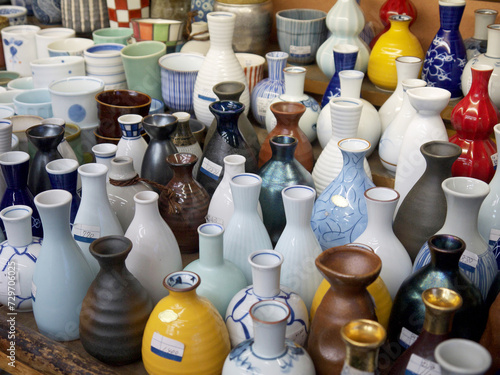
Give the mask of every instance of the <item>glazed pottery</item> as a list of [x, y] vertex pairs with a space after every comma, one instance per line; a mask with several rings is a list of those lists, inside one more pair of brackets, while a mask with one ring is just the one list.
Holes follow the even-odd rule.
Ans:
[[411, 88], [426, 87], [426, 82], [419, 79], [406, 79], [400, 84], [403, 88], [403, 101], [400, 110], [395, 115], [382, 134], [380, 139], [378, 153], [382, 164], [391, 175], [395, 175], [397, 168], [397, 163], [401, 149], [401, 145], [409, 123], [410, 123], [416, 113], [415, 109], [411, 104], [406, 93]]
[[201, 279], [201, 283], [197, 290], [197, 294], [205, 297], [209, 299], [217, 309], [221, 316], [225, 316], [226, 310], [231, 300], [236, 293], [247, 286], [247, 282], [245, 276], [239, 268], [231, 262], [223, 258], [223, 240], [224, 228], [222, 225], [214, 223], [205, 223], [198, 226], [199, 244], [199, 250], [200, 258], [187, 265], [183, 270], [194, 272], [199, 275]]
[[[246, 84], [246, 78], [242, 68], [234, 53], [231, 46], [235, 24], [236, 15], [226, 12], [211, 12], [207, 17], [211, 43], [210, 48], [199, 70], [198, 76], [195, 83], [193, 97], [194, 111], [197, 119], [203, 122], [205, 126], [209, 126], [213, 120], [213, 116], [209, 108], [210, 103], [216, 100], [216, 96], [212, 91], [212, 87], [216, 84], [225, 81], [238, 81]], [[248, 88], [246, 86], [240, 100], [244, 104], [245, 112], [247, 114], [250, 107], [250, 101]]]
[[121, 89], [127, 89], [126, 77], [120, 54], [120, 51], [124, 48], [124, 44], [110, 43], [105, 43], [92, 46], [84, 50], [85, 68], [87, 76], [101, 79], [105, 83], [104, 90]]
[[133, 30], [128, 27], [113, 27], [108, 28], [95, 29], [92, 33], [92, 39], [96, 45], [106, 43], [118, 43], [124, 45], [131, 43], [131, 38], [133, 34]]
[[413, 18], [410, 24], [410, 26], [414, 23], [417, 17], [417, 10], [411, 0], [386, 0], [380, 8], [379, 13], [379, 17], [384, 27], [385, 28], [375, 36], [370, 43], [370, 47], [372, 48], [380, 37], [382, 35], [388, 31], [391, 25], [389, 20], [390, 16], [395, 15], [407, 15]]
[[487, 48], [488, 40], [488, 26], [495, 23], [495, 20], [498, 14], [498, 10], [488, 9], [475, 9], [474, 14], [475, 17], [474, 32], [473, 36], [464, 40], [467, 55], [467, 59], [470, 61], [475, 57], [486, 52]]
[[294, 157], [294, 153], [297, 146], [297, 140], [293, 137], [280, 135], [272, 137], [269, 141], [272, 152], [272, 157], [259, 169], [258, 173], [262, 180], [262, 185], [259, 200], [262, 208], [263, 220], [265, 226], [273, 244], [276, 244], [285, 227], [286, 221], [281, 191], [288, 186], [295, 185], [306, 185], [314, 188], [314, 183], [311, 175]]
[[90, 253], [98, 260], [100, 267], [100, 271], [90, 286], [83, 300], [79, 326], [81, 343], [85, 350], [94, 357], [105, 363], [113, 365], [122, 365], [134, 362], [141, 358], [142, 335], [150, 314], [153, 308], [153, 303], [147, 291], [126, 267], [125, 262], [132, 248], [132, 243], [129, 239], [122, 236], [106, 236], [98, 239], [90, 245]]
[[109, 25], [111, 28], [130, 27], [130, 22], [132, 17], [148, 17], [150, 14], [150, 0], [144, 0], [138, 3], [136, 2], [106, 2], [107, 7], [107, 11], [109, 18]]
[[111, 143], [102, 143], [96, 145], [92, 147], [92, 151], [94, 155], [96, 163], [106, 165], [109, 171], [111, 164], [111, 160], [115, 158], [116, 154], [117, 146]]
[[[309, 353], [315, 364], [316, 374], [323, 374], [340, 373], [344, 363], [346, 355], [345, 345], [342, 341], [340, 330], [345, 324], [354, 319], [366, 319], [377, 320], [372, 299], [366, 289], [377, 277], [382, 266], [380, 258], [369, 249], [361, 246], [339, 246], [323, 251], [316, 259], [316, 265], [325, 278], [330, 282], [331, 286], [317, 310], [312, 323], [307, 345]], [[352, 267], [352, 263], [356, 263], [356, 267]]]
[[126, 263], [127, 267], [146, 289], [151, 296], [155, 304], [168, 294], [168, 293], [162, 285], [163, 274], [181, 270], [182, 268], [182, 260], [178, 244], [173, 232], [161, 217], [159, 212], [158, 205], [159, 195], [151, 191], [142, 191], [136, 193], [133, 198], [135, 203], [135, 215], [125, 234], [125, 236], [131, 240], [134, 247], [132, 251], [127, 258]]
[[314, 260], [322, 252], [321, 248], [311, 228], [310, 219], [314, 202], [317, 195], [313, 187], [302, 185], [286, 186], [281, 192], [286, 218], [286, 225], [279, 238], [278, 242], [276, 243], [275, 250], [283, 254], [284, 258], [284, 264], [281, 270], [280, 278], [282, 283], [298, 293], [304, 301], [309, 311], [315, 294], [321, 282], [322, 278], [314, 264]]
[[207, 214], [210, 197], [205, 189], [197, 181], [193, 179], [192, 172], [197, 160], [195, 155], [187, 153], [170, 154], [167, 158], [167, 163], [172, 169], [174, 173], [172, 178], [165, 187], [160, 194], [159, 209], [162, 217], [173, 231], [179, 245], [181, 253], [190, 253], [197, 252], [199, 247], [199, 242], [197, 233], [197, 229], [199, 225], [205, 222], [205, 218]]
[[44, 59], [49, 58], [49, 54], [47, 48], [48, 44], [52, 43], [52, 42], [57, 40], [75, 37], [75, 30], [61, 27], [53, 27], [49, 28], [45, 28], [38, 31], [35, 36], [37, 52], [37, 59]]
[[314, 158], [312, 146], [307, 137], [299, 126], [300, 118], [304, 115], [306, 108], [301, 102], [280, 102], [271, 103], [270, 109], [272, 113], [277, 120], [277, 124], [268, 134], [262, 144], [259, 154], [259, 167], [261, 168], [265, 163], [271, 159], [272, 155], [272, 150], [271, 141], [274, 137], [282, 135], [292, 137], [296, 139], [297, 143], [293, 156], [308, 172], [312, 172]]
[[[177, 121], [176, 117], [168, 114], [155, 114], [149, 115], [142, 119], [142, 126], [151, 139], [147, 145], [141, 164], [140, 173], [141, 177], [145, 178], [165, 186], [169, 182], [173, 175], [171, 168], [167, 164], [166, 159], [169, 155], [177, 153], [178, 149], [173, 142], [172, 138], [173, 134], [177, 127]], [[141, 136], [141, 143], [146, 143]]]
[[250, 94], [251, 94], [256, 84], [260, 82], [263, 78], [264, 70], [264, 66], [266, 59], [258, 54], [248, 53], [236, 53], [236, 56], [245, 73]]
[[207, 18], [207, 14], [213, 10], [214, 1], [212, 0], [194, 0], [196, 1], [191, 1], [191, 11], [195, 12], [195, 20], [198, 22], [206, 22]]
[[1, 29], [1, 33], [3, 45], [3, 49], [5, 56], [5, 61], [7, 70], [17, 72], [22, 76], [31, 76], [30, 62], [37, 59], [35, 33], [40, 30], [40, 26], [30, 25], [15, 25]]
[[287, 320], [286, 333], [286, 337], [300, 345], [305, 345], [309, 329], [309, 318], [307, 308], [301, 297], [295, 292], [288, 287], [280, 284], [280, 269], [284, 259], [283, 255], [278, 252], [271, 250], [258, 250], [250, 254], [247, 259], [252, 269], [252, 276], [253, 284], [244, 288], [234, 295], [229, 304], [225, 315], [225, 319], [231, 342], [232, 348], [244, 341], [254, 337], [253, 321], [249, 313], [251, 307], [255, 302], [263, 300], [275, 300], [284, 302], [291, 308], [291, 313]]
[[64, 57], [53, 57], [39, 58], [30, 62], [31, 71], [33, 80], [33, 88], [48, 88], [51, 83], [60, 79], [72, 76], [85, 76], [85, 63], [83, 57], [79, 56], [66, 56]]
[[423, 144], [419, 149], [426, 162], [426, 168], [422, 176], [408, 193], [399, 208], [395, 217], [393, 227], [394, 232], [405, 248], [413, 263], [423, 243], [441, 228], [445, 221], [447, 208], [445, 195], [441, 186], [443, 181], [451, 176], [451, 166], [461, 153], [461, 149], [457, 145], [444, 141], [433, 141]]
[[188, 17], [188, 13], [190, 9], [191, 3], [189, 0], [151, 0], [151, 9], [150, 16], [156, 18], [161, 18], [175, 20], [182, 20]]
[[492, 369], [500, 369], [500, 359], [497, 355], [499, 347], [496, 334], [498, 325], [498, 319], [500, 308], [500, 299], [497, 294], [493, 302], [489, 311], [489, 315], [485, 330], [480, 340], [481, 345], [488, 349], [492, 357], [493, 363]]
[[253, 251], [264, 249], [271, 249], [272, 245], [271, 240], [257, 210], [262, 182], [262, 178], [256, 174], [248, 173], [236, 174], [229, 182], [231, 189], [234, 205], [234, 212], [227, 226], [224, 235], [224, 257], [232, 262], [242, 270], [245, 276], [249, 285], [252, 279], [251, 267], [248, 262], [248, 257]]
[[[180, 52], [183, 53], [197, 53], [205, 56], [208, 51], [210, 47], [210, 43], [208, 29], [208, 25], [206, 21], [196, 21], [191, 23], [191, 31], [188, 38], [189, 40], [181, 47]], [[199, 0], [195, 1], [200, 3], [203, 1]], [[203, 3], [208, 4], [210, 0]], [[199, 16], [195, 16], [196, 19]]]
[[429, 368], [439, 368], [434, 355], [434, 350], [438, 344], [445, 341], [451, 337], [452, 323], [455, 312], [462, 306], [462, 299], [459, 293], [447, 288], [442, 287], [440, 288], [432, 288], [425, 290], [422, 294], [422, 299], [425, 306], [425, 316], [422, 330], [416, 340], [396, 361], [389, 372], [390, 375], [404, 374], [411, 371], [416, 371], [422, 366]]
[[450, 339], [437, 345], [434, 352], [434, 357], [441, 369], [441, 374], [446, 375], [456, 375], [460, 374], [477, 375], [482, 375], [489, 369], [492, 363], [492, 356], [483, 346], [471, 340], [461, 339]]
[[458, 266], [459, 261], [465, 249], [465, 243], [458, 237], [440, 234], [430, 237], [428, 241], [431, 253], [431, 262], [418, 271], [414, 273], [403, 282], [395, 298], [389, 322], [388, 341], [396, 358], [413, 343], [423, 327], [425, 307], [422, 298], [422, 293], [429, 288], [445, 287], [459, 293], [463, 301], [463, 305], [455, 314], [452, 333], [454, 337], [460, 337], [478, 340], [484, 328], [487, 313], [479, 290]]
[[[304, 93], [304, 88], [306, 73], [306, 68], [302, 67], [289, 67], [284, 68], [285, 90], [284, 94], [274, 98], [271, 104], [278, 102], [298, 102], [302, 104], [306, 107], [306, 111], [299, 121], [299, 127], [305, 134], [310, 142], [313, 142], [316, 138], [316, 124], [320, 111], [320, 107], [317, 101], [312, 97]], [[266, 128], [268, 132], [271, 132], [277, 123], [277, 121], [269, 107], [266, 110]]]
[[397, 74], [397, 84], [395, 90], [379, 109], [379, 114], [382, 125], [382, 132], [386, 129], [396, 115], [401, 109], [403, 104], [404, 92], [402, 84], [404, 80], [411, 79], [415, 79], [419, 78], [422, 64], [422, 59], [414, 56], [400, 56], [396, 58], [395, 62]]
[[51, 96], [48, 88], [32, 89], [32, 81], [29, 88], [24, 90], [13, 97], [14, 108], [16, 113], [20, 115], [35, 115], [44, 118], [48, 118], [53, 117], [52, 102]]
[[94, 276], [99, 272], [99, 266], [97, 260], [89, 253], [89, 247], [92, 242], [101, 237], [109, 235], [123, 235], [123, 230], [118, 219], [111, 208], [106, 191], [106, 174], [108, 171], [107, 167], [101, 164], [93, 163], [89, 163], [83, 165], [78, 168], [78, 174], [80, 175], [82, 183], [82, 198], [71, 232], [74, 239], [82, 251], [84, 256], [91, 268]]
[[84, 50], [94, 45], [94, 42], [87, 38], [74, 37], [70, 38], [64, 39], [54, 41], [47, 45], [47, 49], [50, 57], [63, 56], [83, 56]]
[[249, 313], [253, 322], [254, 332], [254, 338], [244, 341], [233, 349], [226, 359], [222, 373], [224, 375], [248, 374], [249, 371], [273, 374], [285, 373], [290, 374], [311, 375], [315, 374], [314, 365], [307, 351], [293, 341], [286, 338], [287, 322], [291, 313], [291, 308], [281, 301], [271, 300], [263, 300], [257, 302], [250, 308]]
[[93, 279], [94, 275], [80, 248], [71, 235], [69, 223], [70, 208], [72, 197], [71, 193], [64, 190], [53, 189], [41, 193], [36, 196], [34, 201], [40, 215], [44, 229], [43, 243], [37, 261], [32, 282], [33, 312], [36, 324], [40, 333], [56, 341], [71, 341], [79, 338], [79, 318], [82, 302]]
[[9, 24], [12, 25], [23, 25], [27, 23], [28, 7], [30, 15], [34, 15], [33, 14], [31, 3], [31, 1], [28, 5], [29, 0], [25, 2], [24, 0], [19, 1], [13, 0], [15, 1], [11, 1], [12, 5], [0, 5], [0, 15], [4, 17], [8, 18]]
[[440, 28], [431, 43], [425, 57], [422, 70], [422, 78], [427, 82], [428, 86], [445, 89], [449, 91], [452, 99], [459, 98], [462, 96], [461, 87], [461, 78], [467, 59], [465, 46], [459, 30], [460, 23], [466, 4], [466, 0], [439, 0]]
[[30, 206], [20, 205], [15, 205], [3, 209], [0, 213], [0, 217], [6, 230], [6, 240], [0, 244], [0, 269], [3, 271], [0, 274], [0, 284], [5, 292], [0, 295], [0, 303], [9, 307], [9, 311], [32, 311], [31, 281], [35, 267], [35, 263], [39, 255], [41, 246], [41, 238], [32, 236], [31, 223], [31, 219], [33, 211]]
[[[0, 122], [0, 154], [11, 151], [12, 150], [13, 132], [13, 124], [11, 120], [3, 119]], [[0, 197], [3, 197], [7, 187], [6, 185], [5, 178], [0, 177]]]
[[488, 83], [494, 68], [489, 65], [476, 64], [471, 67], [472, 75], [472, 84], [468, 93], [453, 109], [450, 120], [453, 128], [458, 132], [450, 138], [450, 142], [454, 143], [462, 148], [462, 153], [452, 167], [452, 176], [463, 176], [476, 178], [489, 183], [493, 177], [497, 165], [492, 159], [496, 151], [496, 144], [490, 137], [493, 132], [493, 128], [498, 122], [499, 111], [491, 101], [488, 94]]
[[195, 155], [198, 157], [198, 161], [194, 168], [193, 175], [196, 178], [199, 168], [203, 152], [201, 147], [197, 139], [193, 133], [190, 126], [191, 115], [186, 112], [176, 112], [172, 115], [177, 118], [177, 126], [175, 132], [171, 137], [172, 141], [176, 148], [178, 152], [185, 153], [190, 153]]
[[10, 90], [18, 90], [23, 91], [30, 90], [34, 89], [33, 77], [19, 77], [8, 82], [7, 85], [7, 89]]
[[74, 29], [78, 34], [90, 33], [94, 30], [110, 26], [109, 25], [108, 10], [106, 6], [106, 2], [103, 0], [91, 0], [85, 4], [75, 0], [61, 0], [61, 14], [63, 27]]
[[[176, 52], [178, 44], [181, 44], [182, 40], [182, 36], [184, 29], [185, 19], [179, 20], [180, 19], [145, 18], [133, 18], [131, 21], [135, 39], [140, 42], [145, 41], [151, 41], [162, 42], [167, 48], [166, 53]], [[185, 7], [187, 13], [188, 6]], [[187, 19], [187, 14], [183, 17]]]
[[142, 136], [142, 129], [143, 117], [135, 114], [121, 115], [117, 120], [122, 130], [122, 136], [119, 142], [118, 142], [116, 155], [117, 157], [124, 156], [130, 156], [133, 160], [134, 169], [140, 176], [144, 156], [148, 147], [147, 143]]
[[[435, 234], [453, 234], [462, 238], [467, 247], [460, 261], [460, 266], [465, 273], [480, 290], [483, 298], [486, 298], [489, 289], [498, 271], [495, 255], [488, 249], [488, 245], [478, 232], [478, 212], [483, 201], [489, 192], [489, 186], [484, 182], [476, 179], [464, 177], [452, 177], [443, 181], [442, 186], [447, 202], [447, 208], [446, 219], [443, 225]], [[423, 245], [414, 261], [414, 273], [430, 261], [431, 255], [428, 246]]]
[[[53, 118], [43, 119], [40, 124], [52, 124], [59, 125], [63, 127], [65, 131], [64, 136], [62, 140], [57, 147], [58, 152], [60, 153], [63, 158], [69, 159], [73, 159], [79, 163], [80, 157], [83, 162], [83, 157], [81, 147], [81, 142], [79, 142], [80, 150], [76, 147], [79, 152], [79, 156], [77, 156], [75, 151], [66, 138], [73, 136], [73, 138], [79, 138], [81, 135], [81, 129], [75, 124], [71, 124], [67, 127], [65, 120], [61, 118], [57, 118]], [[70, 130], [67, 134], [66, 130]], [[74, 142], [73, 145], [77, 145]]]
[[390, 29], [379, 38], [375, 44], [370, 54], [367, 73], [370, 80], [375, 86], [385, 90], [394, 90], [397, 86], [397, 79], [398, 81], [395, 59], [402, 56], [412, 56], [421, 59], [425, 57], [420, 43], [416, 36], [411, 33], [409, 27], [412, 17], [407, 15], [392, 15], [388, 18], [391, 24]]
[[227, 331], [222, 318], [213, 305], [208, 299], [197, 295], [196, 290], [200, 283], [200, 277], [194, 273], [186, 271], [180, 271], [169, 274], [164, 281], [164, 286], [169, 290], [169, 295], [161, 300], [155, 307], [147, 323], [143, 338], [142, 355], [144, 366], [149, 374], [164, 374], [167, 367], [168, 373], [173, 375], [190, 374], [197, 374], [216, 375], [221, 373], [225, 358], [230, 353], [230, 343]]

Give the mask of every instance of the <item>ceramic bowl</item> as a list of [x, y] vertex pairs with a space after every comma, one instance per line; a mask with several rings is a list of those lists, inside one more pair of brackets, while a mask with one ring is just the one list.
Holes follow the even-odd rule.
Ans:
[[45, 118], [53, 117], [51, 96], [48, 89], [45, 88], [26, 90], [14, 96], [13, 100], [16, 113], [20, 115], [32, 115], [39, 116]]
[[289, 53], [288, 63], [297, 64], [309, 64], [314, 63], [317, 50], [326, 39], [328, 30], [326, 26], [326, 13], [322, 11], [313, 9], [289, 9], [276, 12], [276, 22], [277, 34], [280, 50]]
[[22, 92], [24, 90], [6, 90], [8, 91], [0, 92], [0, 105], [3, 105], [8, 106], [14, 109], [14, 105], [13, 98], [18, 94]]
[[19, 145], [18, 147], [20, 151], [29, 152], [28, 142], [25, 131], [30, 127], [34, 125], [40, 124], [43, 119], [42, 117], [33, 115], [15, 115], [7, 118], [12, 121], [13, 127], [12, 133], [18, 138]]
[[162, 100], [156, 99], [153, 98], [151, 104], [149, 112], [149, 115], [153, 114], [164, 113], [165, 111], [165, 106]]
[[81, 76], [85, 75], [85, 67], [84, 58], [80, 56], [57, 56], [47, 58], [34, 60], [30, 64], [32, 72], [33, 82], [34, 88], [47, 88], [51, 82], [64, 78], [72, 76]]
[[35, 88], [34, 85], [33, 78], [31, 77], [21, 77], [12, 80], [8, 82], [7, 87], [8, 90], [22, 90], [20, 91], [30, 90]]
[[50, 57], [59, 56], [83, 56], [86, 49], [95, 44], [91, 39], [83, 38], [67, 38], [50, 43], [47, 47], [48, 52]]
[[57, 27], [52, 27], [39, 30], [35, 35], [37, 50], [38, 59], [47, 58], [49, 57], [47, 46], [51, 43], [58, 40], [70, 38], [75, 37], [75, 30], [69, 28]]
[[122, 64], [120, 52], [124, 47], [124, 45], [116, 43], [106, 43], [102, 44], [94, 45], [87, 48], [84, 52], [85, 63], [88, 65], [97, 66], [114, 66]]
[[12, 80], [20, 77], [20, 73], [12, 71], [0, 71], [0, 86], [3, 87], [7, 87], [8, 82], [9, 82]]
[[112, 66], [96, 66], [87, 64], [86, 66], [86, 70], [89, 76], [90, 75], [110, 75], [122, 73], [125, 74], [123, 64], [116, 65]]
[[448, 90], [440, 88], [434, 87], [420, 87], [407, 90], [408, 97], [411, 104], [418, 110], [430, 111], [432, 112], [439, 111], [446, 106], [450, 99], [451, 94]]
[[4, 119], [14, 115], [15, 113], [15, 112], [14, 108], [10, 107], [11, 106], [0, 105], [0, 119]]
[[164, 42], [168, 48], [166, 50], [170, 52], [169, 47], [175, 47], [182, 39], [182, 34], [184, 27], [184, 21], [162, 19], [150, 18], [143, 18], [139, 19], [133, 19], [131, 21], [134, 33], [134, 37], [139, 41], [145, 41], [152, 40]]
[[236, 53], [237, 58], [244, 71], [246, 77], [249, 90], [251, 92], [257, 83], [263, 79], [264, 72], [264, 68], [266, 61], [266, 59], [260, 55], [247, 53]]
[[125, 73], [121, 73], [105, 75], [87, 74], [90, 77], [94, 77], [102, 80], [105, 84], [105, 90], [108, 90], [127, 89], [127, 85]]
[[10, 26], [27, 24], [27, 10], [25, 7], [12, 5], [0, 5], [0, 16], [8, 17]]

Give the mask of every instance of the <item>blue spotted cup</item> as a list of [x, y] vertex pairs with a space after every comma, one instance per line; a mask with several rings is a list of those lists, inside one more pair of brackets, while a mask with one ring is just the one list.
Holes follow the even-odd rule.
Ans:
[[50, 83], [71, 76], [83, 76], [86, 74], [84, 58], [80, 56], [59, 56], [55, 57], [44, 58], [31, 61], [30, 64], [34, 88], [48, 88]]

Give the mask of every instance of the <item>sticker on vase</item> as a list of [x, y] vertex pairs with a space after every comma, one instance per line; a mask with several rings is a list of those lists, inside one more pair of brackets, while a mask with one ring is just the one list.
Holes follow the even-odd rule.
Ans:
[[290, 45], [290, 56], [295, 57], [307, 57], [311, 55], [311, 46], [298, 46]]
[[491, 160], [493, 165], [495, 169], [495, 171], [498, 164], [498, 153], [494, 153], [496, 154], [491, 155]]
[[441, 371], [440, 366], [436, 363], [432, 361], [423, 358], [415, 354], [412, 354], [409, 361], [405, 371], [405, 375], [441, 375]]
[[161, 357], [172, 360], [177, 362], [181, 362], [183, 357], [184, 349], [185, 345], [180, 342], [164, 336], [158, 333], [159, 332], [154, 332], [151, 342], [151, 351]]
[[400, 334], [399, 341], [400, 345], [404, 347], [406, 349], [412, 345], [416, 340], [418, 337], [418, 335], [403, 327]]
[[461, 268], [469, 272], [474, 272], [477, 266], [479, 258], [480, 257], [476, 254], [467, 250], [465, 250], [460, 259], [460, 264]]
[[344, 364], [340, 375], [370, 375], [374, 373], [372, 372], [364, 371], [360, 370], [348, 365], [349, 364]]
[[100, 237], [100, 227], [77, 223], [75, 223], [73, 227], [73, 235], [75, 240], [80, 242], [91, 243]]
[[200, 171], [209, 177], [215, 180], [218, 180], [223, 169], [223, 167], [211, 161], [207, 158], [205, 157], [200, 168]]
[[268, 98], [258, 97], [256, 102], [257, 106], [257, 112], [259, 116], [261, 116], [265, 117], [267, 109], [268, 109], [270, 105], [273, 100], [273, 98]]

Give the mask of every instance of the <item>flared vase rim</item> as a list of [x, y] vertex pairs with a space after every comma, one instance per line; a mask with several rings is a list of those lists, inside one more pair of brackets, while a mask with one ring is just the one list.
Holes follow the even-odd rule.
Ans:
[[[174, 271], [166, 276], [163, 281], [163, 286], [170, 291], [180, 293], [187, 292], [195, 290], [201, 284], [201, 280], [198, 274], [194, 272], [190, 271]], [[168, 282], [175, 277], [182, 277], [186, 279], [192, 279], [193, 283], [190, 286], [183, 288], [174, 287], [176, 284], [171, 284]]]
[[[117, 235], [108, 235], [97, 239], [90, 244], [89, 249], [91, 255], [98, 259], [109, 259], [116, 258], [125, 257], [129, 254], [132, 249], [133, 244], [131, 240], [125, 236]], [[99, 247], [106, 248], [112, 248], [112, 250], [108, 253], [98, 251]], [[119, 249], [115, 249], [118, 244], [120, 247]], [[114, 246], [107, 245], [109, 244], [114, 244]]]
[[[358, 349], [367, 350], [372, 350], [380, 347], [384, 343], [387, 336], [385, 328], [378, 322], [370, 319], [355, 319], [343, 325], [340, 330], [342, 340], [345, 342], [354, 346]], [[347, 333], [348, 330], [359, 328], [357, 327], [365, 328], [369, 328], [367, 333], [363, 335], [363, 339], [357, 340], [349, 336]], [[370, 341], [366, 340], [370, 337]]]
[[[261, 324], [268, 325], [275, 325], [280, 324], [288, 320], [291, 314], [291, 310], [289, 306], [282, 302], [274, 300], [265, 299], [256, 302], [250, 307], [249, 312], [252, 320]], [[257, 309], [266, 307], [264, 306], [273, 306], [278, 307], [282, 309], [286, 312], [285, 316], [281, 319], [277, 320], [264, 320], [257, 317], [255, 313]]]
[[66, 158], [59, 159], [53, 160], [46, 164], [45, 168], [46, 168], [47, 173], [55, 175], [61, 175], [71, 173], [77, 170], [79, 166], [79, 162], [77, 160]]

